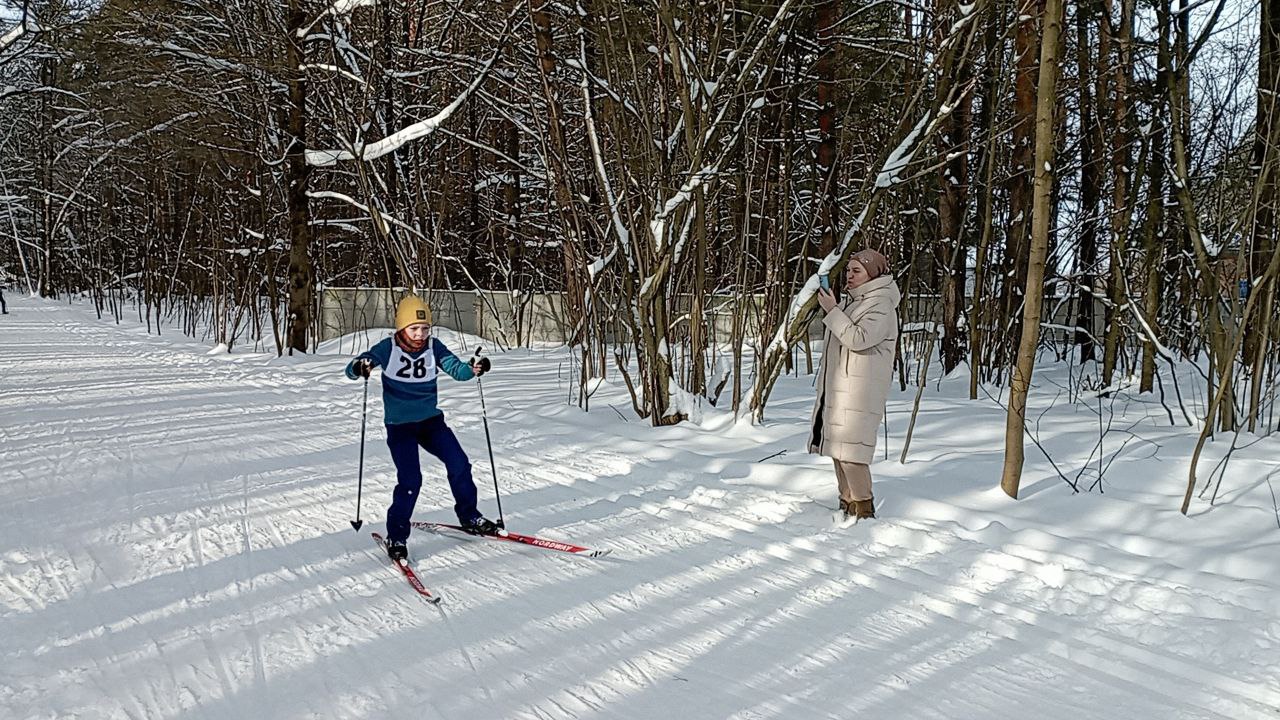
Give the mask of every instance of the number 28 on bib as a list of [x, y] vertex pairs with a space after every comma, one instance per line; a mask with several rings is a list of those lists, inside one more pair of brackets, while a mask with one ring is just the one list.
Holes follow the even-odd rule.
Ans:
[[393, 345], [387, 374], [397, 381], [409, 383], [420, 383], [434, 381], [437, 376], [437, 370], [434, 353], [429, 343], [427, 348], [417, 357], [413, 357], [406, 353], [398, 345]]

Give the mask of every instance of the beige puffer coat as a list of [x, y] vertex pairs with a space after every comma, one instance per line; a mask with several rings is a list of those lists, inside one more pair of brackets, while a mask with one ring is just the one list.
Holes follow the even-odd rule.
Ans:
[[849, 292], [849, 296], [824, 317], [825, 331], [821, 370], [817, 383], [817, 398], [811, 420], [809, 451], [842, 461], [868, 464], [872, 461], [892, 375], [898, 331], [897, 309], [902, 295], [890, 274], [873, 279]]

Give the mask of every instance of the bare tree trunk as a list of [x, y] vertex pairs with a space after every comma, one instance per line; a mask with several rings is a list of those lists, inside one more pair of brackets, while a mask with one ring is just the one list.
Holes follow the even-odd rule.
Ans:
[[816, 154], [817, 176], [819, 187], [818, 197], [820, 202], [819, 223], [820, 238], [819, 251], [823, 254], [828, 254], [835, 245], [836, 229], [839, 225], [837, 183], [838, 179], [837, 156], [839, 141], [835, 103], [836, 69], [839, 59], [837, 42], [835, 38], [835, 25], [841, 18], [842, 0], [820, 0], [813, 12], [815, 34], [821, 54], [814, 68], [817, 77], [818, 129], [819, 142]]
[[[567, 344], [578, 347], [581, 360], [579, 386], [584, 387], [594, 364], [591, 359], [591, 282], [586, 271], [586, 232], [576, 209], [575, 190], [569, 165], [562, 99], [555, 82], [558, 60], [555, 51], [547, 0], [529, 0], [529, 15], [534, 28], [540, 81], [547, 108], [548, 131], [544, 146], [555, 202], [555, 212], [566, 232], [562, 240], [562, 262], [567, 319], [571, 334]], [[584, 24], [582, 32], [586, 32], [585, 24], [590, 20], [590, 15], [579, 18]], [[585, 403], [586, 395], [584, 391], [578, 397]]]
[[970, 399], [977, 399], [983, 368], [983, 357], [989, 312], [987, 297], [987, 277], [992, 239], [994, 233], [995, 191], [994, 173], [997, 162], [997, 139], [999, 134], [995, 127], [995, 106], [998, 102], [1002, 64], [1002, 42], [998, 30], [1004, 23], [1004, 3], [995, 3], [986, 27], [984, 42], [986, 64], [980, 108], [975, 130], [987, 135], [987, 141], [979, 147], [979, 165], [982, 178], [982, 191], [978, 199], [977, 213], [981, 226], [976, 249], [973, 299], [969, 317], [970, 385]]
[[[1147, 166], [1148, 186], [1147, 215], [1143, 235], [1145, 273], [1143, 311], [1145, 322], [1157, 336], [1160, 328], [1159, 312], [1162, 287], [1161, 276], [1164, 269], [1164, 250], [1168, 239], [1166, 233], [1164, 188], [1167, 126], [1165, 109], [1169, 100], [1167, 74], [1172, 72], [1171, 65], [1173, 61], [1170, 43], [1170, 29], [1167, 16], [1158, 12], [1157, 88], [1152, 115], [1154, 126], [1151, 135]], [[1145, 393], [1154, 391], [1156, 348], [1153, 338], [1142, 343], [1142, 354], [1139, 391]]]
[[299, 0], [289, 0], [286, 41], [289, 102], [287, 125], [289, 136], [286, 198], [287, 202], [290, 234], [288, 316], [288, 346], [290, 352], [306, 352], [313, 318], [315, 277], [310, 255], [312, 230], [308, 191], [310, 169], [306, 161], [307, 135], [306, 114], [307, 86], [303, 68], [302, 41], [297, 32], [307, 26], [307, 18]]
[[[1280, 107], [1280, 0], [1261, 0], [1260, 37], [1255, 130], [1251, 164], [1255, 171], [1255, 182], [1258, 186], [1249, 269], [1250, 278], [1261, 278], [1268, 261], [1278, 250], [1277, 242], [1280, 232]], [[1276, 282], [1258, 284], [1251, 292], [1264, 294], [1264, 309], [1257, 321], [1245, 327], [1245, 360], [1252, 365], [1249, 410], [1249, 431], [1254, 432], [1262, 410], [1261, 401], [1267, 374], [1266, 361], [1267, 352], [1274, 341], [1272, 331], [1274, 323], [1273, 310], [1278, 294]]]
[[1121, 17], [1117, 28], [1114, 32], [1109, 14], [1105, 22], [1104, 47], [1108, 52], [1114, 47], [1115, 55], [1111, 78], [1112, 103], [1110, 160], [1113, 180], [1110, 212], [1108, 296], [1110, 300], [1107, 314], [1102, 383], [1109, 386], [1112, 382], [1120, 351], [1120, 308], [1123, 301], [1124, 285], [1122, 256], [1128, 233], [1130, 210], [1129, 186], [1130, 162], [1129, 137], [1129, 84], [1133, 62], [1132, 54], [1133, 22], [1136, 0], [1119, 0]]
[[[47, 91], [39, 96], [41, 136], [38, 141], [38, 195], [35, 199], [39, 206], [40, 248], [37, 258], [39, 294], [43, 297], [53, 296], [53, 254], [55, 214], [53, 207], [53, 199], [58, 193], [54, 186], [55, 144], [55, 96]], [[52, 54], [40, 60], [39, 78], [42, 86], [50, 88], [57, 87], [58, 79], [58, 58]]]
[[1104, 98], [1095, 93], [1090, 26], [1096, 13], [1093, 0], [1082, 0], [1077, 15], [1077, 50], [1079, 83], [1081, 179], [1080, 199], [1082, 224], [1078, 256], [1077, 295], [1079, 304], [1075, 321], [1077, 329], [1076, 338], [1081, 362], [1094, 361], [1096, 356], [1093, 331], [1095, 299], [1093, 293], [1097, 260], [1102, 191], [1104, 178], [1100, 157], [1103, 139], [1097, 113], [1098, 105]]
[[688, 373], [688, 390], [692, 395], [707, 396], [706, 377], [706, 360], [708, 340], [705, 323], [707, 283], [706, 230], [706, 194], [699, 191], [695, 198], [694, 256], [691, 270], [693, 274], [689, 313], [689, 335], [690, 357]]
[[1018, 26], [1015, 42], [1015, 85], [1011, 159], [1011, 170], [1009, 178], [1009, 228], [1006, 238], [1002, 278], [1002, 317], [1011, 324], [997, 336], [1005, 340], [997, 346], [997, 365], [1011, 364], [1012, 338], [1019, 335], [1018, 308], [1026, 303], [1025, 294], [1029, 239], [1033, 199], [1032, 180], [1035, 176], [1033, 138], [1036, 107], [1037, 42], [1042, 42], [1041, 20], [1044, 16], [1046, 0], [1017, 0]]
[[1055, 129], [1054, 118], [1059, 60], [1059, 43], [1063, 18], [1063, 0], [1047, 0], [1044, 8], [1036, 109], [1033, 205], [1027, 281], [1022, 322], [1022, 333], [1016, 365], [1011, 378], [1009, 407], [1007, 415], [1005, 453], [1001, 487], [1010, 497], [1017, 498], [1024, 459], [1025, 410], [1038, 344], [1045, 264], [1049, 242], [1051, 205], [1050, 200], [1054, 182], [1054, 149]]
[[[1225, 430], [1235, 430], [1235, 392], [1232, 372], [1240, 335], [1233, 341], [1224, 312], [1221, 284], [1213, 268], [1205, 245], [1192, 187], [1184, 116], [1185, 104], [1182, 97], [1183, 87], [1170, 73], [1164, 76], [1169, 97], [1170, 117], [1169, 130], [1172, 141], [1172, 171], [1175, 177], [1173, 188], [1182, 212], [1183, 221], [1191, 239], [1199, 280], [1202, 309], [1201, 314], [1207, 326], [1205, 333], [1211, 360], [1207, 380], [1213, 400], [1205, 425], [1205, 434], [1211, 433], [1216, 424], [1212, 413], [1218, 412], [1217, 426]], [[1161, 0], [1156, 12], [1170, 15], [1169, 0]], [[1190, 493], [1183, 507], [1184, 514]], [[1218, 387], [1214, 391], [1215, 375]], [[1252, 297], [1248, 305], [1253, 306]]]
[[[969, 138], [972, 120], [972, 94], [966, 92], [955, 110], [944, 124], [939, 136], [940, 150], [953, 157], [940, 169], [938, 208], [939, 233], [935, 253], [941, 272], [941, 318], [943, 329], [941, 353], [944, 374], [952, 372], [965, 358], [966, 338], [960, 331], [960, 319], [965, 308], [965, 292], [969, 237], [965, 224], [968, 209], [969, 181]], [[958, 63], [951, 67], [938, 92], [945, 95], [954, 87], [966, 85], [971, 75], [969, 63]], [[950, 0], [936, 0], [936, 14], [939, 19], [935, 42], [945, 42], [944, 27], [949, 26], [952, 14], [948, 9], [958, 4]]]

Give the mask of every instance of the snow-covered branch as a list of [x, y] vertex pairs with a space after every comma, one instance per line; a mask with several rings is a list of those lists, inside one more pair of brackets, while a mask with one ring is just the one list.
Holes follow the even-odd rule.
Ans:
[[381, 140], [368, 144], [363, 144], [351, 150], [307, 150], [306, 155], [307, 164], [318, 167], [327, 167], [335, 165], [339, 162], [354, 160], [370, 161], [396, 151], [408, 143], [431, 135], [457, 111], [486, 78], [500, 54], [500, 50], [496, 50], [469, 86], [449, 104], [434, 116], [415, 123]]
[[377, 4], [377, 0], [334, 0], [332, 4], [309, 24], [306, 26], [297, 30], [296, 35], [299, 38], [305, 38], [313, 27], [324, 18], [331, 15], [336, 17], [348, 14], [358, 8], [368, 6], [373, 6]]

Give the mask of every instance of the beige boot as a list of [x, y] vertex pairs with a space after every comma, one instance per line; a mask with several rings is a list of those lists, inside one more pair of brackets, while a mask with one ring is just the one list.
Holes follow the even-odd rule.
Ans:
[[847, 514], [851, 514], [858, 519], [871, 519], [875, 518], [874, 501], [874, 497], [866, 500], [856, 500], [848, 505]]

